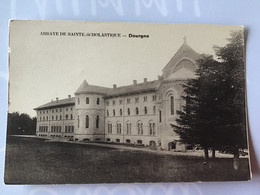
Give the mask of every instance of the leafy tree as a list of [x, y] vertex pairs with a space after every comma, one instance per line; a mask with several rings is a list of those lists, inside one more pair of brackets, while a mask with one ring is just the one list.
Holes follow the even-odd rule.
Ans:
[[28, 115], [24, 113], [20, 114], [18, 112], [14, 112], [12, 113], [8, 113], [7, 132], [8, 135], [20, 135], [24, 134], [29, 135], [35, 135], [36, 131], [36, 117], [32, 118]]
[[177, 125], [173, 125], [175, 132], [179, 134], [183, 143], [192, 144], [197, 144], [204, 148], [205, 152], [205, 158], [208, 159], [208, 149], [216, 149], [234, 154], [234, 168], [237, 169], [238, 165], [239, 149], [243, 149], [247, 147], [246, 139], [245, 106], [245, 84], [244, 61], [243, 38], [243, 31], [234, 31], [230, 34], [232, 38], [226, 39], [230, 42], [223, 47], [214, 47], [217, 56], [217, 60], [215, 60], [211, 57], [205, 57], [198, 61], [199, 68], [196, 70], [197, 79], [190, 80], [183, 86], [184, 88], [186, 104], [184, 107], [177, 120]]

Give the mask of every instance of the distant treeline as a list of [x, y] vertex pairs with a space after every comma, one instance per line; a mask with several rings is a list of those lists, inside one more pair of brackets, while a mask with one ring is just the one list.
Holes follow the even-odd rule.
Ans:
[[8, 135], [35, 135], [36, 131], [36, 117], [31, 118], [29, 115], [24, 113], [20, 114], [18, 112], [14, 112], [12, 113], [8, 113], [7, 132]]

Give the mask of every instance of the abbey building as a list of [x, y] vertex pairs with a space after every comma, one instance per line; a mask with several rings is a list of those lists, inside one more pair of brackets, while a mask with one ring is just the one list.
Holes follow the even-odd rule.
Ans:
[[182, 109], [185, 102], [182, 100], [183, 90], [182, 86], [183, 82], [190, 78], [195, 78], [196, 61], [202, 56], [187, 45], [184, 39], [184, 43], [169, 61], [167, 65], [162, 70], [163, 74], [157, 80], [149, 81], [145, 78], [140, 84], [135, 79], [132, 84], [127, 86], [120, 86], [114, 85], [110, 88], [88, 84], [86, 79], [75, 92], [75, 97], [70, 96], [66, 99], [61, 100], [57, 99], [41, 106], [35, 108], [37, 115], [37, 125], [36, 136], [59, 137], [77, 141], [92, 141], [113, 142], [135, 144], [141, 144], [156, 147], [160, 147], [164, 150], [176, 150], [185, 151], [188, 147], [179, 142], [178, 135], [175, 134], [171, 125], [174, 124], [177, 117], [177, 111]]

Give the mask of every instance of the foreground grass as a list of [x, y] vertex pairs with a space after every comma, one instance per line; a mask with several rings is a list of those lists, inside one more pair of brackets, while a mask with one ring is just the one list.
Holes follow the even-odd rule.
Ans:
[[238, 171], [234, 171], [232, 167], [232, 159], [217, 159], [210, 161], [209, 166], [202, 165], [203, 159], [199, 157], [192, 157], [165, 155], [160, 155], [152, 153], [148, 153], [139, 151], [128, 151], [94, 146], [63, 143], [59, 143], [45, 142], [41, 140], [29, 138], [9, 137], [7, 141], [5, 176], [5, 183], [20, 184], [39, 184], [86, 183], [113, 183], [144, 182], [173, 182], [184, 181], [188, 182], [193, 181], [213, 181], [236, 180], [245, 180], [249, 179], [248, 159], [240, 159], [242, 168]]

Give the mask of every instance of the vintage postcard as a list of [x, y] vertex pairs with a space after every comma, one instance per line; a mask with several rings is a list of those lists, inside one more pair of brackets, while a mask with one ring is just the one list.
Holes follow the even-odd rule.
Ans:
[[9, 101], [5, 172], [5, 184], [69, 184], [112, 183], [179, 182], [215, 181], [238, 181], [251, 179], [251, 175], [247, 133], [248, 129], [246, 108], [244, 30], [243, 26], [229, 25], [165, 24], [147, 23], [121, 23], [103, 22], [10, 20], [9, 35]]

